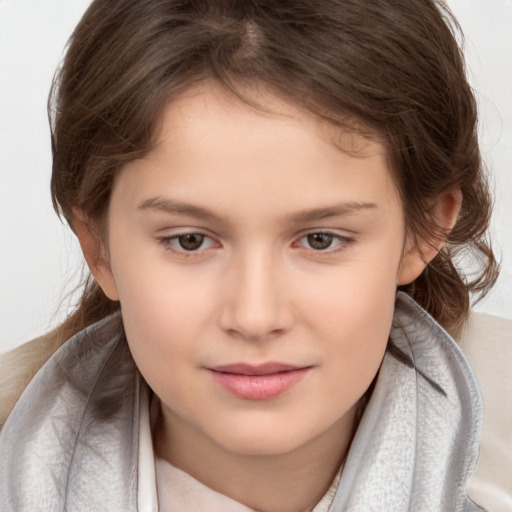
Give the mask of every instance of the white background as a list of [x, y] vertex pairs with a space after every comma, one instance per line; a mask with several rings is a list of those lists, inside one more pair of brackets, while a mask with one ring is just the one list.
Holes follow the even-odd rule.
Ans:
[[[90, 0], [0, 0], [0, 353], [46, 331], [65, 316], [72, 301], [69, 294], [80, 280], [81, 258], [76, 240], [66, 227], [59, 222], [52, 210], [49, 191], [49, 181], [51, 170], [49, 131], [46, 116], [46, 100], [53, 73], [62, 56], [66, 41]], [[482, 149], [495, 182], [497, 207], [494, 222], [496, 245], [502, 260], [502, 273], [496, 290], [476, 309], [512, 318], [512, 63], [512, 0], [448, 0], [449, 4], [458, 17], [466, 35], [466, 48], [471, 80], [477, 92], [481, 110], [481, 137]]]

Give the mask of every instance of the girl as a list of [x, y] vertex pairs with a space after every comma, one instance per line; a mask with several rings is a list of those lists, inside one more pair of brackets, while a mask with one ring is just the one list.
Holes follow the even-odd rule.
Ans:
[[[485, 237], [490, 215], [490, 201], [476, 140], [476, 109], [454, 33], [458, 26], [444, 7], [432, 1], [289, 0], [94, 0], [75, 31], [51, 96], [53, 165], [52, 194], [55, 207], [77, 235], [92, 276], [86, 284], [79, 308], [59, 329], [27, 348], [29, 364], [3, 409], [16, 402], [0, 434], [0, 502], [3, 510], [323, 511], [482, 510], [467, 497], [466, 486], [476, 461], [482, 409], [474, 374], [451, 336], [461, 333], [469, 313], [470, 293], [485, 294], [497, 276], [496, 263]], [[481, 266], [471, 281], [457, 267], [461, 254], [470, 253]], [[38, 371], [19, 398], [20, 388]]]

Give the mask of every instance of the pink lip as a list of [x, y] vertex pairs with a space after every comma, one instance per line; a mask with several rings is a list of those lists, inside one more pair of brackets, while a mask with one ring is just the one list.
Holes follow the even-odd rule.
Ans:
[[282, 394], [300, 381], [311, 367], [300, 367], [273, 362], [255, 366], [243, 363], [218, 366], [208, 369], [211, 373], [213, 378], [223, 389], [240, 398], [252, 400], [265, 400], [274, 398]]

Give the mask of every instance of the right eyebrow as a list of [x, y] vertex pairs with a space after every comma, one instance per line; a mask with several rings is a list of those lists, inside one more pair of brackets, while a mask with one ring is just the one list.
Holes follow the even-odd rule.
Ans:
[[155, 197], [142, 201], [137, 207], [137, 211], [149, 211], [147, 210], [159, 211], [171, 214], [183, 215], [203, 220], [213, 220], [226, 222], [226, 220], [218, 216], [211, 211], [203, 207], [159, 197]]

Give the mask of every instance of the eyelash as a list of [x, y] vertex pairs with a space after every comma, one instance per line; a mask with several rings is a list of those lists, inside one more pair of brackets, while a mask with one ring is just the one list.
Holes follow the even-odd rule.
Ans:
[[[335, 254], [344, 250], [354, 243], [354, 238], [344, 236], [328, 231], [313, 231], [304, 234], [294, 241], [292, 245], [294, 247], [310, 250], [316, 255], [326, 256]], [[170, 251], [184, 257], [197, 257], [202, 256], [205, 251], [215, 246], [215, 242], [213, 238], [203, 233], [190, 231], [171, 236], [160, 237], [156, 240], [163, 246], [166, 251]], [[306, 238], [321, 235], [331, 237], [331, 244], [324, 249], [315, 249], [311, 247], [305, 247], [299, 243]], [[196, 236], [203, 237], [201, 244], [197, 249], [188, 250], [182, 247], [178, 248], [175, 244], [179, 244], [180, 239], [189, 236]], [[212, 242], [209, 247], [202, 248], [206, 239]], [[220, 243], [216, 245], [220, 248]]]

